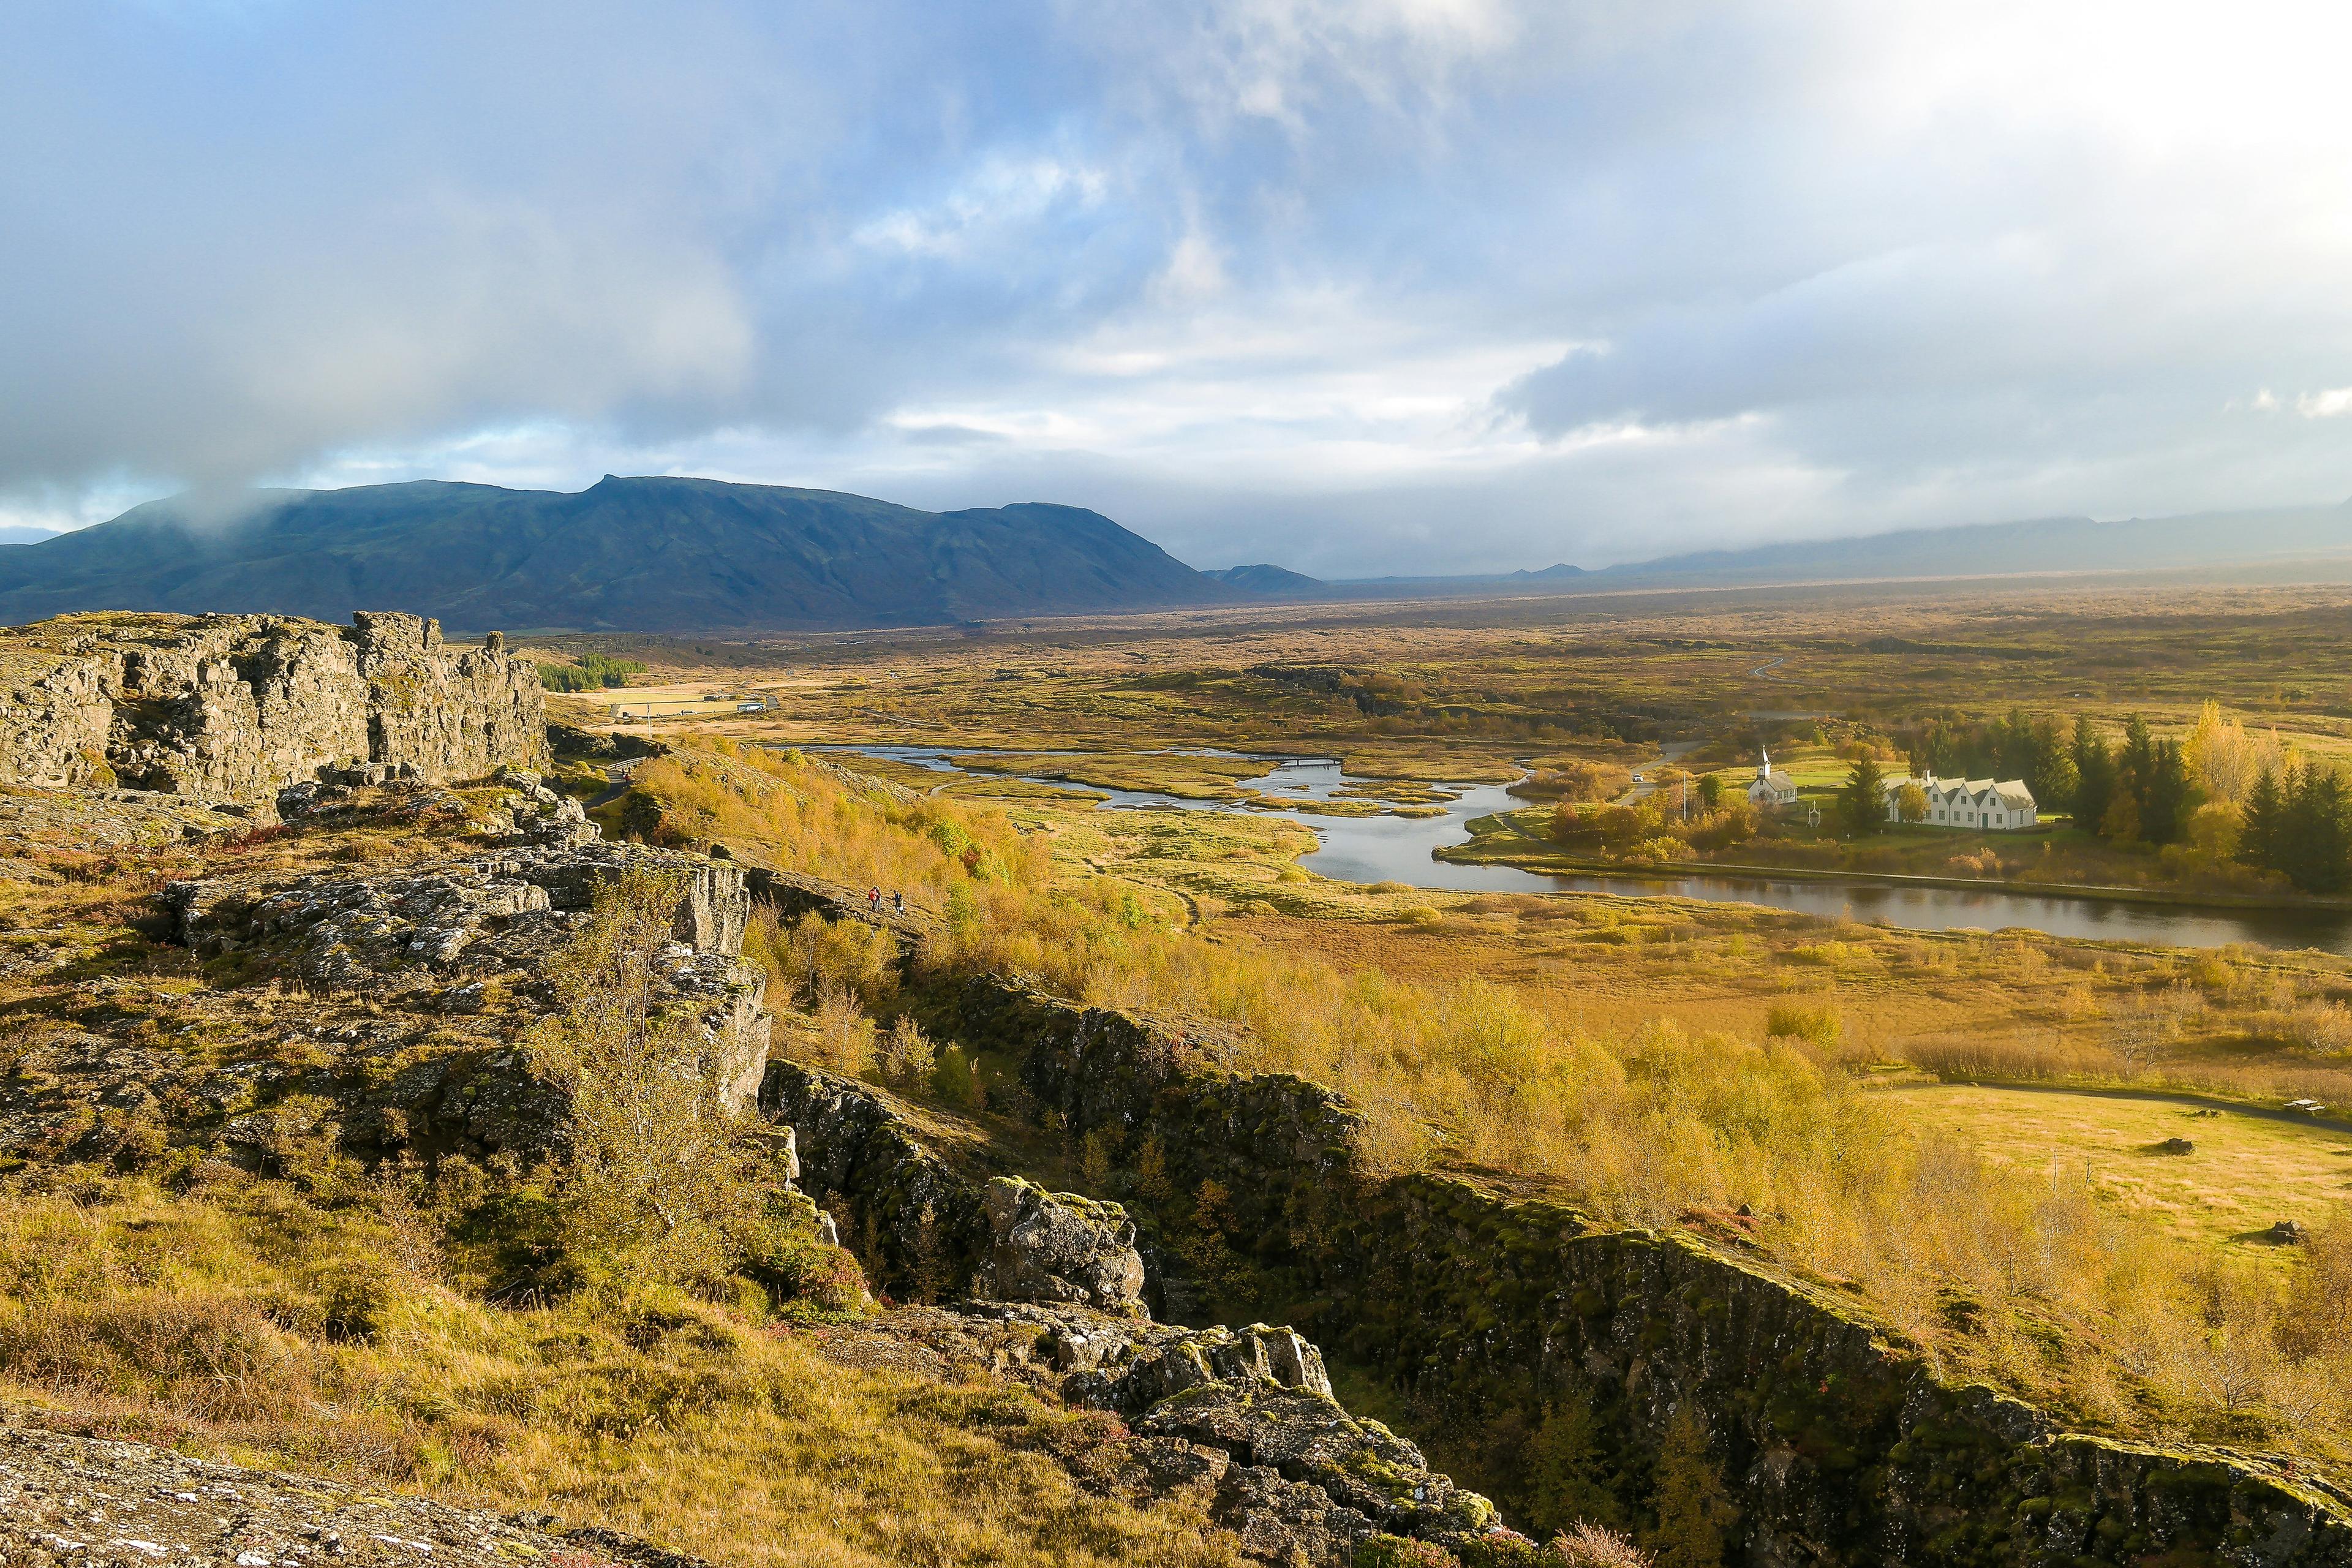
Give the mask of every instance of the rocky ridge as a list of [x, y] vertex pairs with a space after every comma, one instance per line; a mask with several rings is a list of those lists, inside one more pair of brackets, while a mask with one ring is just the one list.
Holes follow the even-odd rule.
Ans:
[[1701, 1420], [1738, 1515], [1730, 1547], [1757, 1568], [1889, 1562], [2012, 1568], [2150, 1562], [2224, 1562], [2256, 1568], [2342, 1568], [2352, 1563], [2352, 1500], [2275, 1460], [2231, 1450], [2134, 1443], [2068, 1430], [2045, 1413], [1985, 1386], [1952, 1384], [1833, 1294], [1683, 1234], [1609, 1228], [1561, 1204], [1503, 1197], [1454, 1176], [1363, 1180], [1351, 1170], [1346, 1144], [1358, 1115], [1337, 1092], [1297, 1078], [1226, 1072], [1163, 1027], [1130, 1014], [1072, 1004], [982, 976], [934, 1013], [937, 1033], [1013, 1061], [1031, 1108], [1075, 1140], [1091, 1133], [1157, 1147], [1176, 1188], [1213, 1179], [1225, 1185], [1268, 1294], [1302, 1304], [1316, 1328], [1352, 1360], [1380, 1368], [1417, 1399], [1475, 1422], [1538, 1426], [1549, 1409], [1572, 1401], [1593, 1411], [1606, 1469], [1638, 1488], [1654, 1470], [1667, 1428], [1686, 1413]]
[[[551, 1005], [546, 967], [589, 913], [596, 889], [634, 869], [669, 877], [677, 892], [674, 942], [665, 956], [661, 984], [700, 1019], [725, 1099], [742, 1107], [754, 1096], [771, 1036], [763, 971], [739, 957], [750, 901], [740, 869], [706, 858], [639, 846], [575, 841], [586, 823], [524, 771], [507, 770], [499, 785], [467, 801], [428, 788], [333, 788], [319, 811], [351, 821], [436, 819], [457, 830], [457, 852], [378, 870], [232, 871], [168, 883], [156, 897], [173, 937], [201, 963], [243, 974], [278, 977], [301, 987], [214, 1004], [215, 993], [163, 991], [133, 976], [79, 982], [76, 1015], [20, 1037], [0, 1081], [0, 1158], [105, 1157], [128, 1165], [183, 1155], [276, 1172], [304, 1149], [369, 1162], [407, 1154], [539, 1157], [560, 1139], [564, 1101], [514, 1047], [522, 1032]], [[35, 937], [0, 953], [0, 964], [42, 965], [47, 951]]]
[[993, 1340], [991, 1370], [1027, 1377], [1070, 1401], [1123, 1414], [1146, 1447], [1134, 1460], [1168, 1485], [1208, 1488], [1213, 1517], [1236, 1530], [1251, 1552], [1269, 1562], [1342, 1568], [1379, 1538], [1419, 1541], [1458, 1552], [1508, 1540], [1490, 1502], [1431, 1468], [1423, 1452], [1378, 1422], [1351, 1416], [1335, 1399], [1320, 1351], [1294, 1330], [1260, 1325], [1194, 1328], [1153, 1322], [1143, 1304], [1144, 1268], [1132, 1225], [1120, 1205], [1045, 1191], [1013, 1176], [976, 1185], [924, 1146], [919, 1131], [886, 1093], [857, 1081], [782, 1060], [770, 1063], [759, 1100], [764, 1114], [794, 1129], [804, 1190], [848, 1218], [893, 1286], [966, 1302], [931, 1317], [933, 1338]]
[[545, 757], [544, 703], [534, 666], [507, 651], [494, 634], [480, 650], [445, 647], [437, 623], [409, 615], [359, 613], [349, 628], [277, 616], [77, 615], [0, 630], [0, 784], [123, 786], [179, 795], [251, 799], [352, 764], [375, 764], [425, 782], [481, 775], [502, 763], [530, 763]]

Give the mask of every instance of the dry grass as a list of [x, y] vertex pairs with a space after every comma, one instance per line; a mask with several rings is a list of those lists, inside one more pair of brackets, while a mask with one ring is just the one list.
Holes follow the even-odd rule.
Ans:
[[536, 1310], [499, 1310], [453, 1289], [399, 1227], [377, 1213], [321, 1211], [279, 1187], [228, 1185], [174, 1199], [131, 1182], [110, 1181], [52, 1195], [18, 1184], [0, 1189], [0, 1394], [51, 1421], [247, 1463], [330, 1474], [505, 1510], [538, 1510], [625, 1530], [730, 1564], [856, 1565], [918, 1563], [1232, 1564], [1231, 1542], [1182, 1502], [1144, 1511], [1080, 1489], [1055, 1454], [1083, 1449], [1094, 1418], [1047, 1407], [1019, 1389], [846, 1367], [825, 1358], [820, 1331], [782, 1330], [733, 1309], [661, 1290], [593, 1294]]
[[[2074, 1092], [1942, 1084], [1889, 1091], [1885, 1102], [1917, 1125], [1948, 1134], [2028, 1175], [2086, 1180], [2104, 1199], [2181, 1237], [2211, 1245], [2245, 1237], [2288, 1218], [2314, 1229], [2333, 1219], [2352, 1198], [2352, 1134], [2306, 1122], [2284, 1121], [2232, 1111], [2206, 1112], [2186, 1104]], [[2193, 1154], [2160, 1153], [2157, 1146], [2172, 1138], [2189, 1140]]]
[[[854, 789], [808, 771], [786, 781], [803, 800], [784, 821], [866, 812], [874, 824], [839, 836], [863, 857], [899, 844], [908, 877], [944, 876], [943, 924], [919, 966], [942, 980], [972, 970], [1022, 973], [1085, 1000], [1208, 1021], [1247, 1069], [1294, 1072], [1342, 1088], [1372, 1114], [1366, 1163], [1385, 1171], [1442, 1158], [1544, 1184], [1606, 1219], [1650, 1226], [1748, 1205], [1773, 1255], [1796, 1268], [1856, 1285], [1886, 1323], [1961, 1373], [1988, 1377], [2116, 1430], [2273, 1441], [2331, 1461], [2352, 1446], [2352, 1341], [2298, 1342], [2280, 1269], [2242, 1268], [2105, 1201], [2078, 1170], [2063, 1181], [1987, 1156], [1973, 1141], [1921, 1130], [1857, 1082], [1896, 1011], [1937, 992], [1982, 1032], [1981, 998], [2039, 1015], [2068, 986], [2162, 1015], [2176, 1036], [2212, 988], [2247, 984], [2242, 963], [2194, 977], [2174, 962], [2090, 954], [2027, 937], [1926, 939], [1862, 927], [1598, 900], [1529, 910], [1514, 900], [1452, 900], [1436, 927], [1259, 918], [1190, 926], [1117, 879], [1056, 857], [1037, 816], [965, 816], [948, 802], [857, 805]], [[1586, 1013], [1594, 975], [1631, 968], [1651, 961], [1647, 1022], [1597, 1027]], [[1507, 925], [1514, 949], [1532, 927], [1549, 957], [1592, 953], [1594, 967], [1516, 979], [1493, 952]], [[1748, 1000], [1729, 1027], [1685, 1021], [1680, 1002], [1715, 975]], [[2099, 1070], [2109, 1059], [2086, 1044], [2058, 1063], [1993, 1052], [1975, 1065], [2052, 1075]], [[2232, 1362], [2222, 1394], [2210, 1362], [2217, 1312], [2228, 1317]], [[967, 843], [950, 868], [933, 862], [940, 840]]]

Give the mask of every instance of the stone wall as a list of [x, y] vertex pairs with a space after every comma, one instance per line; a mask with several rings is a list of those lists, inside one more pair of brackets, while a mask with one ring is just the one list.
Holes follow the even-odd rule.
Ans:
[[1701, 1418], [1738, 1510], [1732, 1559], [1754, 1564], [2053, 1564], [2223, 1562], [2263, 1565], [2352, 1565], [2352, 1513], [2346, 1500], [2253, 1455], [2147, 1447], [2063, 1431], [2044, 1414], [1988, 1388], [1950, 1384], [1834, 1296], [1681, 1235], [1603, 1229], [1560, 1204], [1510, 1200], [1443, 1176], [1364, 1182], [1351, 1173], [1348, 1144], [1357, 1116], [1335, 1092], [1295, 1078], [1222, 1072], [1177, 1030], [1115, 1011], [1084, 1008], [983, 977], [933, 1012], [935, 1032], [1007, 1055], [1041, 1115], [1076, 1138], [1103, 1131], [1130, 1151], [1148, 1139], [1175, 1191], [1218, 1181], [1274, 1308], [1336, 1351], [1464, 1419], [1532, 1431], [1562, 1403], [1592, 1408], [1605, 1466], [1629, 1501], [1643, 1499], [1668, 1425], [1686, 1411]]
[[534, 667], [498, 645], [457, 653], [443, 647], [437, 623], [407, 615], [361, 614], [349, 629], [286, 616], [100, 614], [69, 616], [0, 631], [0, 782], [43, 785], [119, 785], [184, 795], [236, 798], [262, 795], [341, 765], [377, 762], [429, 780], [477, 776], [501, 763], [531, 764], [545, 756], [544, 704]]

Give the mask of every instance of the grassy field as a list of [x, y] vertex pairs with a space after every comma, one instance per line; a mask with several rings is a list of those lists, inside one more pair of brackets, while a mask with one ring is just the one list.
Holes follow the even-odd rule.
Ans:
[[2186, 726], [2205, 699], [2327, 755], [2352, 750], [2352, 650], [2338, 589], [2118, 590], [2081, 584], [1845, 587], [1248, 609], [1016, 624], [945, 634], [858, 634], [730, 646], [634, 638], [564, 639], [649, 661], [664, 691], [761, 689], [779, 705], [756, 726], [787, 740], [882, 740], [1123, 752], [1149, 743], [1344, 753], [1357, 773], [1502, 778], [1519, 758], [1554, 751], [1643, 756], [1658, 738], [1733, 739], [1758, 728], [1805, 742], [1815, 721], [1753, 716], [1822, 712], [1839, 722], [1888, 723], [1926, 710], [1994, 716], [2014, 706], [2113, 719], [2143, 710], [2160, 730]]
[[[2318, 1260], [2244, 1238], [2283, 1217], [2326, 1230], [2346, 1194], [2327, 1135], [2241, 1116], [2194, 1119], [2195, 1155], [2142, 1154], [2174, 1112], [2131, 1102], [1958, 1087], [1961, 1080], [2181, 1089], [2253, 1105], [2304, 1096], [2352, 1104], [2352, 963], [2327, 955], [2063, 941], [2027, 932], [1914, 932], [1728, 904], [1584, 895], [1469, 895], [1328, 881], [1298, 864], [1311, 816], [1106, 810], [1031, 786], [874, 769], [928, 794], [885, 826], [843, 830], [848, 806], [741, 806], [776, 784], [709, 779], [651, 778], [679, 800], [684, 840], [730, 822], [779, 858], [859, 885], [899, 886], [958, 933], [934, 961], [1021, 970], [1086, 999], [1155, 1009], [1231, 1037], [1238, 1064], [1324, 1078], [1371, 1109], [1389, 1160], [1447, 1159], [1633, 1221], [1700, 1225], [1748, 1203], [1768, 1248], [1792, 1269], [1845, 1281], [1934, 1354], [2112, 1430], [2296, 1442], [2332, 1463], [2352, 1436], [2304, 1396], [2336, 1373], [2295, 1326]], [[1224, 611], [679, 650], [622, 641], [666, 683], [771, 690], [772, 711], [706, 727], [765, 744], [911, 742], [1020, 752], [995, 764], [1109, 787], [1230, 791], [1246, 775], [1171, 747], [1339, 755], [1393, 808], [1433, 781], [1507, 780], [1533, 766], [1649, 767], [1666, 741], [1695, 742], [1687, 765], [1743, 783], [1759, 742], [1818, 799], [1843, 778], [1840, 751], [1928, 717], [2145, 712], [2160, 734], [2180, 734], [2209, 698], [2315, 758], [2352, 751], [2352, 652], [2336, 591], [2105, 589], [2068, 586], [1845, 589]], [[1726, 847], [1725, 860], [1930, 875], [2162, 886], [2169, 871], [2060, 826], [2038, 836], [1895, 834], [1863, 849], [1801, 831]], [[2242, 1319], [2231, 1343], [2263, 1348], [2272, 1417], [2207, 1409], [2213, 1303]], [[1957, 1290], [2008, 1328], [1956, 1335], [1945, 1310]], [[961, 835], [981, 847], [970, 879], [924, 846]], [[1481, 852], [1522, 858], [1542, 847], [1489, 835]], [[1943, 1085], [1872, 1095], [1885, 1079]], [[1515, 816], [1539, 832], [1549, 806]]]
[[[2179, 1237], [2202, 1243], [2268, 1246], [2263, 1234], [2277, 1221], [2294, 1220], [2308, 1227], [2326, 1223], [2352, 1195], [2352, 1131], [2176, 1103], [2042, 1089], [1942, 1084], [1889, 1089], [1886, 1103], [1920, 1127], [1948, 1134], [2021, 1171], [2063, 1179], [2078, 1170], [2116, 1208], [2155, 1222]], [[2159, 1146], [2175, 1138], [2192, 1142], [2192, 1153], [2166, 1153]]]

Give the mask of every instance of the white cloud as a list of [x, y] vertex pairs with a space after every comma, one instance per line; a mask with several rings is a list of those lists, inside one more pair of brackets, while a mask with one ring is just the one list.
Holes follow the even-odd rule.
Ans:
[[861, 488], [933, 505], [1040, 497], [1097, 505], [1204, 563], [1266, 554], [1325, 570], [1391, 571], [1612, 559], [1716, 541], [2063, 511], [2116, 516], [2352, 494], [2352, 457], [2326, 419], [2351, 412], [2352, 310], [2352, 155], [2336, 84], [2352, 12], [2312, 4], [1991, 0], [1973, 8], [1750, 0], [1070, 0], [1036, 9], [960, 0], [820, 0], [790, 19], [744, 0], [683, 0], [655, 14], [612, 0], [220, 6], [93, 0], [81, 6], [0, 8], [0, 511], [74, 519], [191, 480], [296, 477], [339, 483], [429, 474], [568, 487], [632, 468]]

